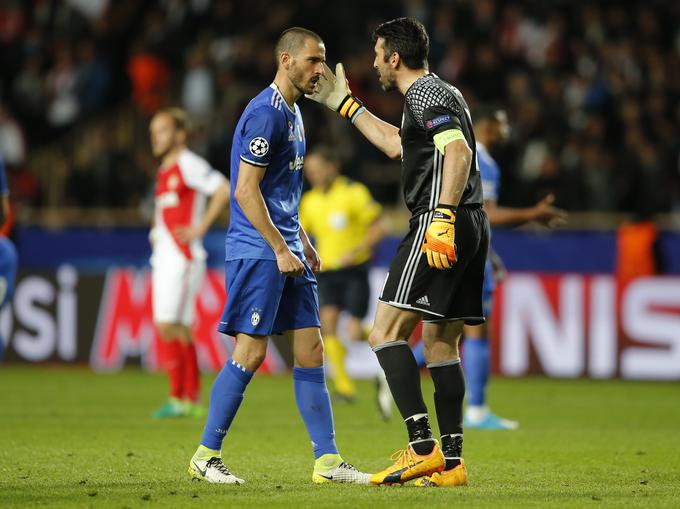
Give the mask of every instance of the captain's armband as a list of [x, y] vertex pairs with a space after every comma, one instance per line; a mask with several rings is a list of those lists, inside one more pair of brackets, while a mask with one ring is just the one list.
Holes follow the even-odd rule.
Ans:
[[441, 153], [443, 155], [445, 155], [445, 149], [448, 144], [454, 141], [459, 140], [466, 140], [462, 131], [458, 129], [450, 129], [434, 135], [433, 140], [436, 147]]

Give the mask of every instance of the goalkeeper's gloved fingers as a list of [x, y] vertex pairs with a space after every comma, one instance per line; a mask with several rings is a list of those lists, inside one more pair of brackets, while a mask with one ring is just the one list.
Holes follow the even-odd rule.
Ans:
[[323, 78], [325, 78], [330, 84], [334, 86], [337, 80], [336, 76], [327, 64], [324, 61], [324, 71]]
[[453, 264], [457, 262], [457, 249], [454, 243], [452, 256], [451, 260], [446, 253], [430, 249], [428, 245], [427, 235], [421, 246], [421, 252], [426, 254], [428, 265], [431, 267], [439, 269], [447, 269], [451, 268]]
[[350, 119], [353, 123], [359, 115], [365, 111], [365, 108], [360, 100], [352, 94], [347, 80], [343, 64], [339, 62], [336, 65], [336, 70], [335, 75], [336, 79], [340, 84], [344, 84], [347, 94], [345, 98], [341, 102], [337, 109], [341, 116]]
[[427, 261], [429, 266], [440, 270], [449, 269], [451, 268], [451, 264], [448, 259], [444, 253], [437, 252], [426, 248]]

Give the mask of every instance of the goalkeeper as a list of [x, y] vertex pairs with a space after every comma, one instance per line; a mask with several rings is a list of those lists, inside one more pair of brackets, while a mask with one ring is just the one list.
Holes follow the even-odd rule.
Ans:
[[[458, 348], [463, 326], [483, 323], [482, 286], [489, 239], [489, 223], [482, 206], [483, 200], [472, 123], [466, 101], [457, 89], [428, 71], [429, 39], [421, 23], [411, 18], [399, 18], [380, 25], [373, 34], [375, 55], [374, 66], [383, 91], [397, 90], [405, 96], [401, 130], [373, 116], [349, 90], [341, 63], [336, 67], [337, 79], [328, 68], [311, 98], [347, 117], [366, 138], [389, 157], [402, 160], [402, 180], [405, 202], [411, 213], [410, 228], [392, 263], [380, 296], [374, 324], [369, 340], [385, 373], [392, 395], [407, 427], [409, 444], [394, 464], [373, 475], [371, 481], [375, 484], [401, 483], [416, 478], [418, 486], [460, 486], [469, 482], [462, 454], [463, 437], [462, 414], [465, 385]], [[420, 385], [420, 374], [407, 340], [422, 317], [426, 361], [435, 386], [434, 400], [442, 447], [433, 437]]]

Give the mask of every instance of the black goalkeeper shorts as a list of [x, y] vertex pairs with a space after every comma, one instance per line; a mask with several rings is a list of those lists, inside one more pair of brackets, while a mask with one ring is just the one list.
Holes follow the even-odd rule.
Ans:
[[455, 226], [455, 241], [458, 259], [451, 269], [443, 270], [432, 268], [428, 265], [426, 255], [421, 249], [424, 237], [433, 215], [433, 210], [411, 218], [409, 231], [399, 246], [396, 256], [392, 262], [379, 299], [383, 302], [393, 306], [422, 312], [424, 321], [464, 320], [466, 324], [475, 325], [485, 322], [482, 302], [483, 292], [484, 270], [489, 244], [489, 223], [486, 215], [481, 206], [460, 206], [457, 212]]

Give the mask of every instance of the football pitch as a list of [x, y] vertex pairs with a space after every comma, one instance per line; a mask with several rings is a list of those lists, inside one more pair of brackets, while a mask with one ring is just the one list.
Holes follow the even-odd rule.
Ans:
[[[518, 432], [466, 431], [464, 455], [468, 464], [471, 485], [463, 489], [422, 489], [411, 485], [385, 487], [311, 484], [312, 450], [294, 403], [291, 377], [256, 376], [247, 391], [245, 401], [227, 438], [223, 455], [228, 466], [248, 483], [242, 486], [216, 486], [190, 480], [185, 469], [201, 437], [203, 421], [190, 419], [159, 421], [150, 418], [151, 411], [162, 402], [166, 386], [165, 377], [132, 370], [113, 375], [95, 375], [84, 368], [0, 367], [0, 507], [109, 507], [114, 508], [177, 507], [406, 508], [463, 507], [467, 508], [550, 507], [566, 508], [639, 507], [680, 507], [680, 386], [676, 383], [645, 383], [614, 381], [552, 380], [543, 378], [497, 379], [491, 383], [490, 402], [499, 414], [521, 421]], [[370, 472], [388, 465], [390, 454], [407, 443], [403, 425], [397, 417], [387, 424], [381, 421], [374, 406], [373, 384], [361, 382], [361, 399], [354, 405], [334, 405], [338, 446], [345, 459]], [[429, 376], [422, 378], [429, 408], [433, 409]], [[203, 396], [207, 399], [213, 377], [204, 377]]]

